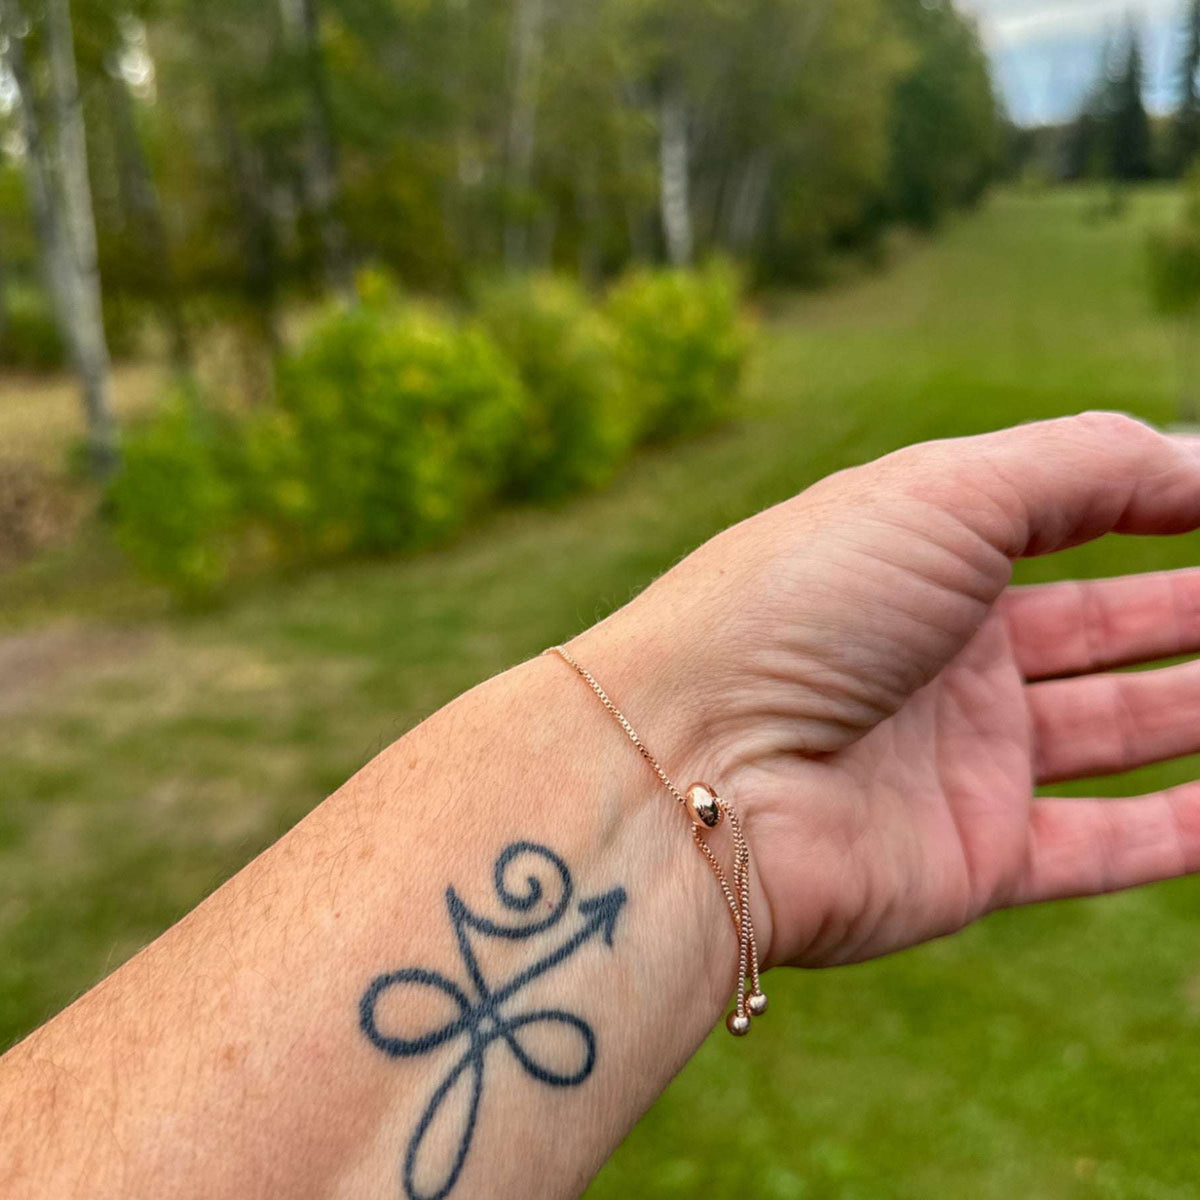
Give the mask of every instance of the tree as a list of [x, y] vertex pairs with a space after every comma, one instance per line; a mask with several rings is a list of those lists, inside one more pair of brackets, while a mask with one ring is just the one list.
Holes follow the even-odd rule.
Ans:
[[1140, 35], [1135, 26], [1129, 25], [1124, 55], [1110, 89], [1108, 110], [1110, 165], [1111, 176], [1118, 181], [1135, 182], [1150, 178], [1153, 174], [1153, 143], [1150, 123], [1144, 103], [1144, 62]]
[[1176, 173], [1183, 174], [1200, 153], [1200, 0], [1189, 0], [1183, 49], [1178, 72], [1179, 97], [1171, 128], [1171, 164]]
[[1074, 181], [1103, 178], [1109, 174], [1109, 158], [1107, 115], [1107, 82], [1104, 81], [1091, 89], [1065, 136], [1062, 148], [1062, 177]]
[[917, 225], [929, 228], [948, 209], [973, 202], [999, 166], [1001, 126], [985, 52], [975, 26], [949, 3], [931, 3], [927, 0], [891, 0], [891, 10], [911, 49], [912, 59], [896, 85], [891, 114], [891, 150], [889, 172], [889, 203], [896, 214]]
[[339, 155], [325, 61], [321, 41], [321, 21], [318, 0], [280, 0], [287, 46], [297, 58], [304, 94], [307, 126], [303, 149], [303, 174], [306, 204], [317, 228], [323, 272], [327, 285], [335, 291], [347, 293], [351, 290], [351, 265], [347, 234], [339, 209], [340, 184], [338, 172]]
[[[94, 222], [109, 318], [152, 305], [180, 348], [187, 323], [217, 320], [245, 331], [246, 379], [261, 392], [283, 312], [293, 295], [346, 290], [355, 260], [377, 261], [411, 289], [464, 293], [473, 275], [505, 267], [564, 267], [597, 284], [633, 259], [662, 258], [681, 264], [724, 250], [776, 280], [812, 277], [831, 247], [864, 244], [889, 220], [932, 222], [949, 207], [970, 202], [991, 175], [998, 120], [975, 27], [946, 0], [364, 0], [71, 0], [78, 77], [83, 89]], [[35, 92], [29, 136], [46, 142], [24, 165], [46, 178], [48, 210], [34, 213], [46, 247], [67, 227], [49, 75], [50, 11], [65, 0], [0, 0], [12, 13], [36, 15], [24, 48]], [[6, 237], [5, 264], [20, 277], [30, 259]]]
[[[117, 466], [119, 436], [111, 401], [110, 364], [104, 326], [96, 237], [85, 133], [69, 0], [47, 0], [35, 26], [16, 0], [0, 0], [0, 33], [4, 38], [5, 61], [17, 91], [30, 200], [37, 229], [46, 288], [52, 299], [60, 329], [80, 382], [88, 432], [89, 456], [94, 472], [104, 477]], [[46, 96], [39, 89], [27, 50], [35, 29], [44, 47]], [[49, 109], [50, 121], [44, 121], [43, 110]]]
[[[96, 93], [94, 126], [108, 132], [117, 211], [106, 230], [97, 205], [102, 270], [109, 294], [124, 287], [128, 292], [150, 301], [156, 308], [169, 340], [171, 357], [176, 370], [185, 375], [191, 370], [191, 345], [182, 294], [159, 193], [138, 128], [138, 115], [127, 75], [131, 69], [128, 27], [135, 27], [138, 39], [144, 39], [144, 31], [126, 15], [113, 21], [102, 31], [96, 71], [101, 84]], [[93, 174], [95, 178], [97, 154], [92, 154]]]

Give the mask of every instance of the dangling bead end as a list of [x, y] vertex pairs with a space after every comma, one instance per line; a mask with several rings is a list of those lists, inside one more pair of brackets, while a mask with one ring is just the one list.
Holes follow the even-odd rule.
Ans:
[[754, 992], [747, 999], [747, 1007], [750, 1014], [755, 1017], [761, 1017], [768, 1011], [768, 998], [763, 992]]
[[750, 1031], [751, 1023], [750, 1017], [744, 1013], [740, 1013], [735, 1009], [729, 1013], [726, 1019], [726, 1025], [729, 1032], [736, 1037], [743, 1037]]

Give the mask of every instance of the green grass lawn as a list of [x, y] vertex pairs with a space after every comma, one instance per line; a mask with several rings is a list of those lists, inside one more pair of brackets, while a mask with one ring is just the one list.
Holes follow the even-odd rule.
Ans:
[[[820, 295], [773, 302], [745, 419], [722, 434], [638, 459], [611, 490], [557, 510], [502, 513], [449, 549], [415, 560], [356, 564], [248, 589], [211, 614], [169, 615], [155, 594], [125, 584], [104, 545], [86, 548], [80, 584], [62, 561], [11, 576], [0, 658], [0, 1045], [25, 1032], [144, 943], [294, 822], [374, 752], [461, 689], [599, 618], [715, 530], [834, 471], [904, 444], [1099, 406], [1170, 420], [1173, 388], [1169, 335], [1150, 318], [1141, 271], [1145, 229], [1170, 217], [1172, 193], [1146, 192], [1119, 222], [1088, 223], [1082, 194], [1004, 195], [930, 244], [909, 249], [888, 273]], [[1086, 905], [1068, 904], [996, 916], [963, 936], [863, 968], [773, 978], [771, 1016], [744, 1044], [716, 1035], [624, 1145], [589, 1193], [591, 1200], [643, 1197], [1038, 1200], [1200, 1199], [1200, 882], [1188, 881]], [[1200, 562], [1200, 539], [1168, 543], [1116, 540], [1022, 570], [1026, 579], [1157, 569]], [[1179, 764], [1112, 783], [1115, 792], [1179, 781], [1189, 769]]]

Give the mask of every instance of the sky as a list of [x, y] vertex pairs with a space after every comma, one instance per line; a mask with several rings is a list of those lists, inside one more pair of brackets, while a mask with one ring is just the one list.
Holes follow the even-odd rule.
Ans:
[[996, 67], [996, 76], [1013, 118], [1027, 124], [1066, 119], [1073, 115], [1095, 78], [1101, 48], [1109, 34], [1119, 33], [1132, 16], [1144, 34], [1147, 63], [1148, 104], [1159, 111], [1170, 106], [1173, 62], [1179, 52], [1176, 44], [1186, 0], [957, 0], [961, 6], [977, 14]]

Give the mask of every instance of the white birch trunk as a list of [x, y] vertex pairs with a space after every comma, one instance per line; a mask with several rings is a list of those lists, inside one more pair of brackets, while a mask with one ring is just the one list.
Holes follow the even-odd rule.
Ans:
[[109, 354], [104, 330], [96, 232], [89, 175], [84, 120], [75, 57], [69, 0], [46, 0], [46, 43], [50, 67], [52, 103], [57, 131], [58, 173], [62, 206], [62, 241], [67, 263], [64, 278], [73, 352], [82, 387], [94, 464], [101, 475], [111, 471], [117, 462], [117, 429], [112, 410]]
[[18, 92], [29, 194], [40, 248], [44, 276], [61, 332], [80, 380], [92, 466], [100, 476], [112, 472], [118, 458], [118, 433], [111, 402], [110, 363], [104, 331], [95, 229], [82, 113], [68, 0], [48, 0], [44, 33], [50, 68], [52, 112], [55, 138], [49, 138], [41, 120], [39, 101], [25, 55], [25, 20], [14, 0], [0, 0], [0, 26], [6, 36], [6, 58]]
[[689, 135], [686, 108], [675, 89], [667, 89], [660, 104], [660, 212], [669, 261], [676, 266], [690, 265], [693, 257], [694, 241], [691, 211]]

